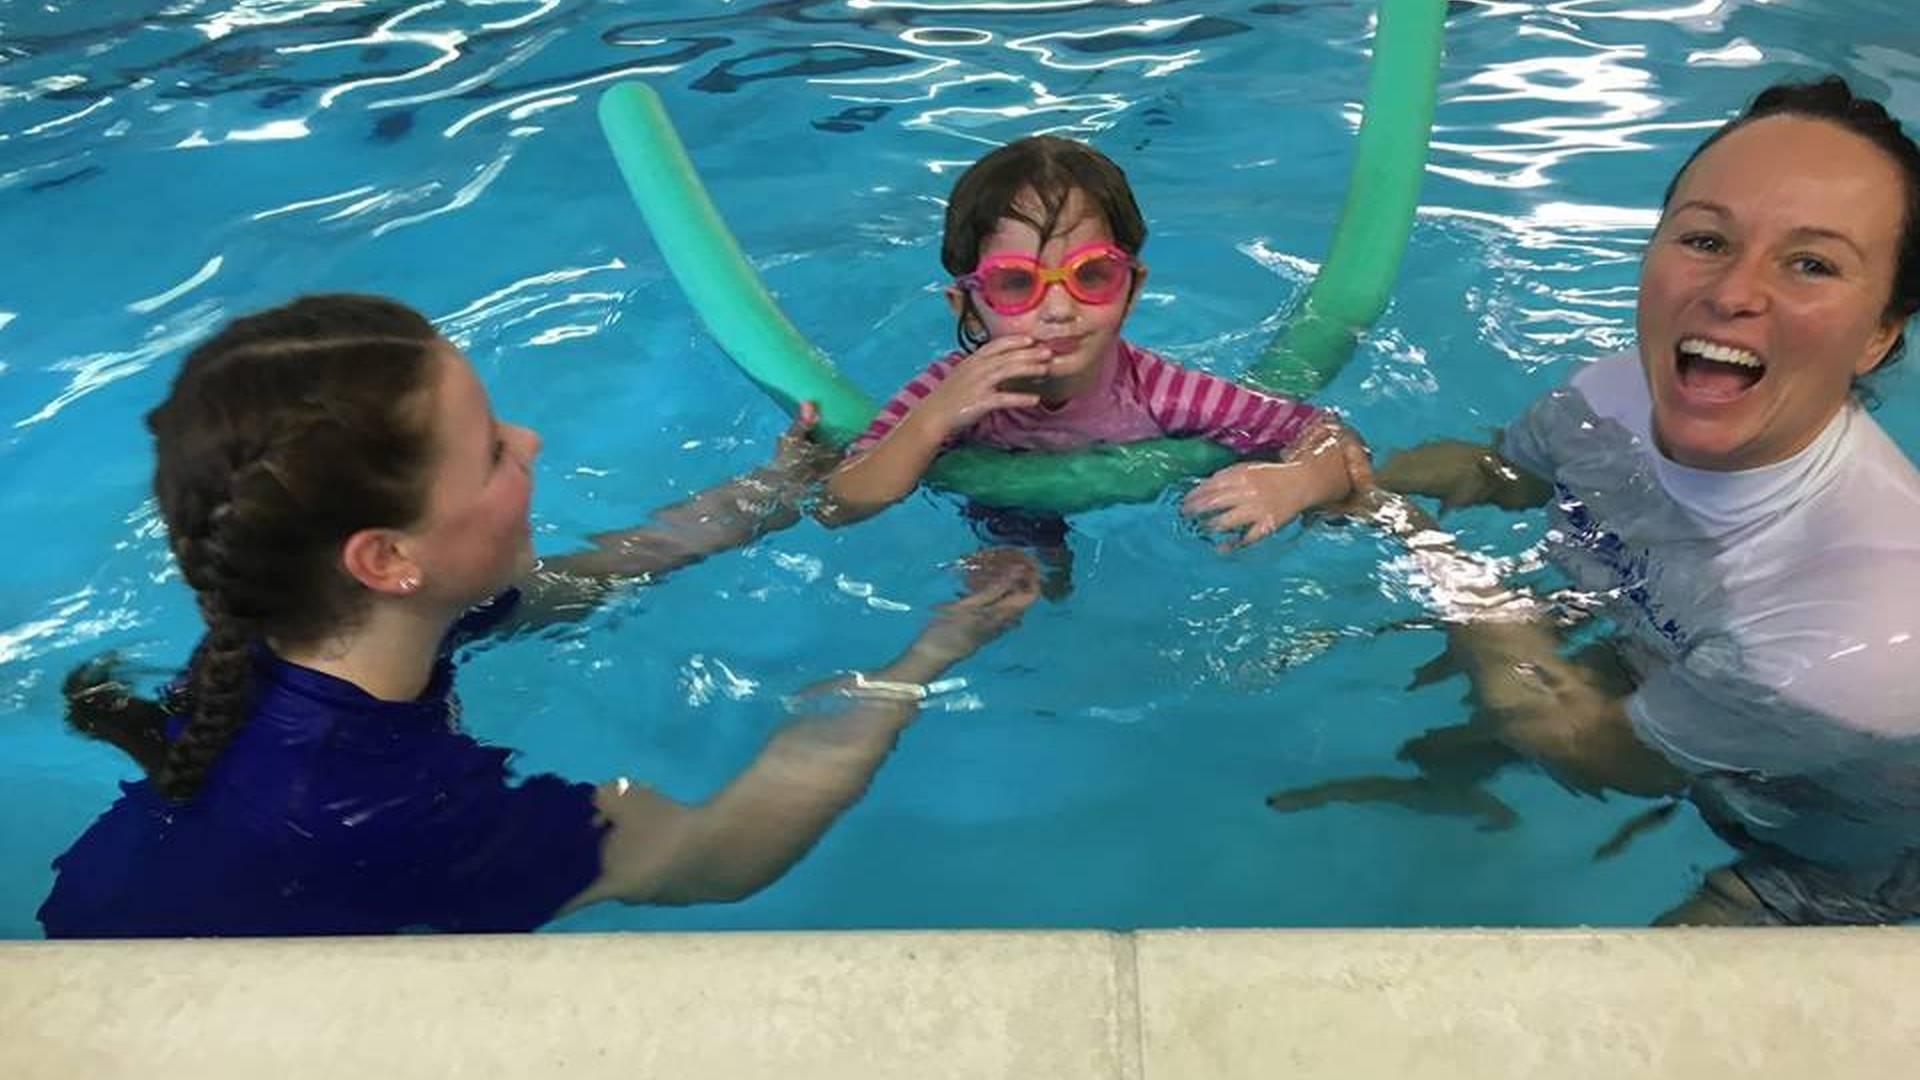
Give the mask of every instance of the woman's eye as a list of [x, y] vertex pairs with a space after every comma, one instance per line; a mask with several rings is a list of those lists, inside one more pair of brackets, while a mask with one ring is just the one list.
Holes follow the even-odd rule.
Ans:
[[1818, 257], [1809, 255], [1804, 255], [1793, 258], [1792, 265], [1796, 271], [1811, 276], [1831, 276], [1836, 272], [1834, 267], [1827, 261]]
[[1709, 233], [1690, 233], [1682, 235], [1679, 239], [1679, 243], [1686, 247], [1705, 252], [1717, 252], [1724, 249], [1725, 244], [1720, 236]]
[[504, 457], [506, 448], [506, 444], [504, 439], [496, 439], [493, 444], [492, 451], [492, 461], [496, 465], [502, 461]]

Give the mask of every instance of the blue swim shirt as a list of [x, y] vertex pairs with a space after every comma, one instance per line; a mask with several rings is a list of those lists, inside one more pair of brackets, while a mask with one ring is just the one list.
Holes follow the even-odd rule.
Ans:
[[376, 934], [421, 930], [464, 932], [524, 931], [540, 926], [599, 875], [602, 825], [595, 822], [591, 785], [540, 774], [515, 784], [508, 769], [509, 750], [485, 746], [459, 731], [452, 662], [443, 657], [421, 697], [409, 702], [382, 702], [343, 680], [284, 661], [262, 648], [254, 661], [254, 703], [248, 721], [214, 766], [201, 793], [185, 804], [168, 801], [146, 780], [122, 784], [123, 794], [55, 863], [57, 882], [38, 915], [49, 938], [77, 937]]

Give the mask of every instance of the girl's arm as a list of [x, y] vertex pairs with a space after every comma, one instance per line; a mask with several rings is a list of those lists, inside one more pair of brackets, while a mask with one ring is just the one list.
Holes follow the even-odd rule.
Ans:
[[1148, 350], [1132, 347], [1136, 365], [1135, 378], [1148, 411], [1161, 430], [1171, 436], [1199, 436], [1220, 444], [1243, 456], [1272, 456], [1291, 448], [1326, 411], [1290, 397], [1259, 391], [1227, 379], [1178, 365]]
[[825, 496], [815, 510], [815, 517], [828, 527], [838, 527], [869, 518], [912, 492], [943, 447], [946, 437], [933, 416], [911, 410], [871, 447], [848, 458], [827, 480]]
[[815, 510], [816, 517], [831, 528], [852, 523], [874, 515], [912, 492], [947, 442], [995, 409], [1032, 407], [1040, 401], [1036, 394], [1002, 389], [1003, 383], [1044, 376], [1051, 353], [1024, 335], [993, 339], [969, 356], [955, 356], [935, 362], [895, 395], [853, 447], [847, 461], [828, 478], [826, 497]]
[[602, 787], [595, 802], [612, 827], [602, 841], [603, 868], [599, 879], [567, 905], [569, 909], [612, 898], [628, 903], [680, 904], [743, 899], [776, 880], [808, 851], [835, 819], [858, 799], [917, 711], [919, 688], [1014, 624], [1038, 595], [1038, 570], [1029, 558], [990, 581], [975, 581], [975, 592], [943, 608], [906, 651], [888, 665], [843, 685], [853, 705], [844, 712], [806, 718], [778, 732], [752, 764], [706, 803], [689, 806], [621, 781]]

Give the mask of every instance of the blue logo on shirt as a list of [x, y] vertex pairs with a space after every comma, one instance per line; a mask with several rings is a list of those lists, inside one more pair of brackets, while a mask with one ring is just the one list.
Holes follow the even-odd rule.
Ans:
[[1644, 618], [1647, 626], [1678, 648], [1688, 648], [1688, 636], [1675, 619], [1663, 616], [1662, 606], [1648, 586], [1656, 567], [1649, 549], [1631, 547], [1616, 534], [1603, 528], [1583, 501], [1563, 484], [1555, 482], [1556, 501], [1567, 526], [1566, 544], [1588, 551], [1619, 582], [1614, 593], [1632, 605]]

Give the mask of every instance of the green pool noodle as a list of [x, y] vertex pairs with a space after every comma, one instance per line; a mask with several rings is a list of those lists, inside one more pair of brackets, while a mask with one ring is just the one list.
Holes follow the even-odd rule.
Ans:
[[1435, 105], [1447, 4], [1438, 0], [1384, 0], [1380, 7], [1365, 108], [1347, 193], [1327, 257], [1286, 327], [1242, 378], [1251, 386], [1300, 396], [1312, 394], [1328, 384], [1351, 357], [1360, 333], [1376, 321], [1387, 304], [1414, 221]]
[[[1326, 385], [1351, 356], [1357, 336], [1383, 309], [1409, 234], [1424, 166], [1440, 54], [1445, 4], [1437, 0], [1383, 0], [1379, 10], [1375, 54], [1348, 195], [1329, 255], [1293, 321], [1244, 377], [1249, 384], [1304, 396]], [[611, 86], [601, 97], [598, 114], [610, 149], [669, 269], [716, 342], [752, 380], [791, 413], [803, 399], [819, 403], [823, 435], [841, 445], [867, 427], [878, 405], [843, 376], [785, 317], [747, 260], [699, 179], [657, 92], [640, 82]], [[992, 505], [1071, 513], [1117, 503], [1153, 500], [1171, 483], [1217, 470], [1235, 459], [1231, 451], [1207, 440], [1163, 439], [1063, 453], [1015, 452], [969, 447], [942, 454], [927, 476], [928, 482]]]
[[821, 410], [821, 431], [837, 444], [847, 442], [867, 426], [876, 410], [875, 403], [846, 378], [794, 327], [768, 293], [705, 190], [656, 91], [643, 83], [625, 82], [607, 89], [598, 106], [603, 132], [643, 218], [671, 272], [710, 333], [734, 363], [791, 414], [803, 400], [814, 400]]

